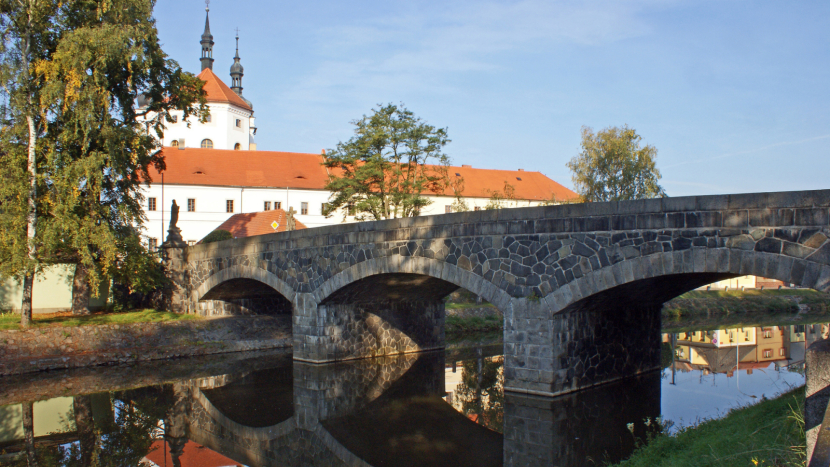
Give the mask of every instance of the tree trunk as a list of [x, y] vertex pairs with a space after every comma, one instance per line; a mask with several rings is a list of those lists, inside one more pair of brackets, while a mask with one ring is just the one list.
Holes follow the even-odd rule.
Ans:
[[36, 467], [37, 465], [36, 453], [34, 439], [33, 414], [33, 403], [22, 403], [22, 411], [23, 425], [25, 440], [27, 459], [29, 467]]
[[88, 271], [82, 264], [77, 264], [75, 270], [73, 281], [72, 306], [72, 313], [76, 315], [85, 315], [90, 313], [89, 307], [90, 295], [90, 287], [88, 281]]
[[96, 446], [96, 438], [94, 430], [94, 423], [93, 419], [91, 398], [88, 396], [76, 396], [74, 399], [74, 412], [76, 427], [79, 439], [81, 459], [83, 466], [91, 466]]
[[[37, 247], [35, 241], [36, 234], [37, 208], [36, 202], [37, 190], [36, 144], [37, 138], [36, 126], [32, 114], [34, 105], [32, 94], [30, 91], [28, 95], [27, 121], [29, 134], [27, 167], [30, 177], [30, 187], [27, 199], [28, 208], [27, 223], [28, 257], [30, 261], [24, 281], [23, 300], [21, 308], [21, 326], [26, 327], [31, 323], [32, 305], [32, 290], [34, 275], [34, 267], [37, 260]], [[31, 48], [31, 33], [28, 28], [25, 35], [22, 54], [24, 81], [24, 85], [28, 85]], [[33, 5], [31, 1], [27, 4], [28, 10], [28, 27], [32, 25], [32, 13]]]
[[21, 326], [25, 328], [31, 326], [33, 309], [32, 304], [32, 294], [34, 278], [34, 274], [29, 273], [24, 276], [23, 283], [21, 313]]

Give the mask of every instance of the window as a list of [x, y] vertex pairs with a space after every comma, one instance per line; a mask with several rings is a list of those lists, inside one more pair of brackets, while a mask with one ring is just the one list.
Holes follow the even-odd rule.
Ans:
[[784, 348], [780, 348], [779, 351], [779, 356], [785, 356], [785, 350]]
[[148, 198], [148, 211], [156, 211], [157, 207], [156, 206], [156, 199], [155, 197], [152, 197]]
[[321, 203], [321, 212], [320, 210], [321, 215], [325, 215], [324, 214], [326, 210], [326, 204], [328, 203]]
[[772, 331], [770, 330], [765, 330], [763, 334], [763, 337], [769, 339], [767, 338], [772, 338]]
[[519, 177], [516, 177], [517, 182], [518, 181], [522, 181], [523, 180]]
[[270, 211], [271, 209], [271, 202], [269, 201], [265, 201], [264, 204], [264, 211]]
[[158, 249], [158, 239], [156, 238], [148, 238], [148, 247], [149, 251], [154, 252]]
[[195, 240], [187, 240], [187, 245], [189, 246], [193, 246], [197, 244], [197, 241]]
[[301, 214], [303, 215], [307, 215], [308, 213], [308, 203], [306, 202], [302, 202], [301, 205]]
[[171, 118], [172, 123], [177, 123], [178, 121], [178, 116], [176, 115], [172, 115]]
[[481, 207], [477, 206], [475, 206], [474, 209], [474, 211], [480, 211], [481, 209]]
[[211, 149], [213, 148], [213, 144], [212, 140], [208, 139], [203, 139], [201, 142], [201, 148], [206, 148]]
[[452, 207], [451, 205], [447, 205], [446, 207], [445, 205], [445, 213], [452, 213]]
[[279, 201], [275, 201], [274, 204], [274, 209], [281, 209], [281, 202]]
[[242, 127], [242, 123], [241, 119], [236, 119], [235, 121], [235, 125], [237, 128], [241, 128]]
[[211, 115], [206, 115], [205, 118], [205, 123], [208, 123], [212, 121]]
[[234, 150], [241, 150], [241, 145], [240, 143], [236, 143], [234, 146]]
[[350, 216], [355, 216], [356, 212], [355, 205], [351, 203], [350, 202], [347, 206], [347, 214]]
[[234, 211], [234, 200], [226, 200], [226, 212], [229, 213], [233, 213]]
[[187, 202], [187, 211], [190, 212], [195, 212], [196, 210], [196, 203], [195, 199], [188, 199]]
[[763, 358], [771, 358], [772, 356], [772, 350], [764, 350], [763, 353]]
[[171, 147], [178, 147], [179, 143], [178, 140], [175, 140], [171, 141]]

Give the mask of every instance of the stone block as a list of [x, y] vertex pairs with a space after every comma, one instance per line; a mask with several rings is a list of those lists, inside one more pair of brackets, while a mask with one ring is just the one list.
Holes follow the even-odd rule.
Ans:
[[697, 209], [696, 202], [696, 197], [692, 196], [687, 196], [685, 197], [666, 197], [661, 199], [662, 209], [665, 212], [673, 212], [692, 211]]
[[739, 228], [743, 228], [748, 227], [748, 212], [745, 210], [739, 210], [735, 211], [728, 211], [723, 214], [723, 227]]
[[795, 224], [801, 226], [825, 226], [830, 224], [830, 211], [825, 207], [818, 208], [795, 209]]

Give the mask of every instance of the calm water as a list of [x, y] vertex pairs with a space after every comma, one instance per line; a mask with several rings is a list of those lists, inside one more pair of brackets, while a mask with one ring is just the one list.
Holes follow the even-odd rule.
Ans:
[[290, 352], [274, 351], [176, 360], [119, 367], [101, 367], [0, 378], [0, 465], [26, 465], [24, 413], [32, 407], [34, 443], [41, 465], [89, 465], [97, 457], [111, 461], [107, 465], [215, 466], [238, 465], [260, 466], [353, 465], [396, 466], [600, 465], [626, 458], [658, 417], [674, 422], [674, 429], [704, 419], [722, 416], [730, 409], [770, 398], [802, 384], [805, 347], [829, 334], [827, 323], [678, 332], [663, 335], [663, 371], [553, 399], [530, 397], [503, 392], [503, 361], [501, 345], [474, 346], [432, 353], [319, 366], [292, 362]]

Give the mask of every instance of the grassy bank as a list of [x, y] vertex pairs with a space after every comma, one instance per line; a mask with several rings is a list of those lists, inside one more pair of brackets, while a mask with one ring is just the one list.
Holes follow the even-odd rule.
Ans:
[[501, 332], [503, 329], [503, 319], [497, 316], [475, 317], [469, 317], [463, 318], [455, 316], [447, 316], [445, 326], [446, 336], [449, 341], [454, 341], [473, 334], [485, 334], [493, 332]]
[[[67, 327], [112, 324], [125, 324], [193, 320], [202, 319], [194, 315], [188, 315], [149, 309], [118, 313], [108, 312], [100, 312], [82, 316], [78, 316], [67, 313], [59, 313], [33, 316], [32, 327], [45, 327], [62, 326]], [[7, 330], [20, 329], [20, 315], [15, 313], [0, 313], [0, 330]]]
[[683, 429], [675, 435], [659, 435], [634, 453], [630, 459], [617, 465], [626, 467], [667, 466], [679, 467], [694, 466], [803, 466], [805, 462], [805, 439], [803, 419], [804, 387], [786, 393], [775, 399], [762, 401], [752, 406], [733, 410], [724, 418], [706, 421], [696, 426]]
[[664, 317], [727, 315], [735, 313], [753, 313], [757, 312], [776, 313], [799, 313], [799, 304], [809, 306], [810, 312], [823, 313], [830, 311], [830, 294], [807, 289], [757, 290], [753, 289], [744, 291], [736, 290], [690, 291], [666, 303], [663, 309]]

